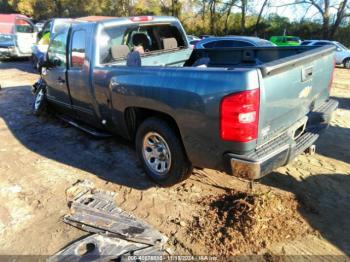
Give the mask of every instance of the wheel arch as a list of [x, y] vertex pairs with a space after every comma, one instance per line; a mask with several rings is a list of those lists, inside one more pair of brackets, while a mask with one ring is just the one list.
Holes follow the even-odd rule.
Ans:
[[133, 140], [135, 139], [135, 136], [138, 128], [142, 122], [149, 118], [153, 117], [161, 119], [165, 121], [173, 129], [180, 139], [183, 144], [181, 133], [177, 123], [175, 119], [170, 115], [166, 113], [159, 111], [151, 109], [139, 107], [128, 107], [124, 112], [124, 118], [126, 125], [129, 137]]

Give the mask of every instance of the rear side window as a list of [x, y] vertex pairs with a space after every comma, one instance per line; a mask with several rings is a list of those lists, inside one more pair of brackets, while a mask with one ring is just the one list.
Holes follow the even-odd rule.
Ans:
[[209, 42], [209, 43], [202, 45], [206, 48], [215, 48], [217, 42], [213, 41], [214, 42]]
[[82, 68], [84, 64], [86, 53], [86, 32], [82, 30], [80, 30], [74, 32], [72, 38], [71, 58], [71, 67], [74, 68]]
[[321, 42], [317, 42], [313, 45], [323, 46], [328, 45], [334, 45], [334, 44], [329, 42], [325, 42], [319, 41]]

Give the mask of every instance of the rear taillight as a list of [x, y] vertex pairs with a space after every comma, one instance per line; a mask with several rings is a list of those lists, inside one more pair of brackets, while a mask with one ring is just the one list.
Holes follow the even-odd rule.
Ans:
[[220, 120], [221, 128], [220, 132], [222, 140], [241, 142], [248, 142], [257, 139], [258, 133], [259, 112], [260, 96], [260, 90], [258, 89], [241, 92], [224, 97], [221, 103], [220, 114]]
[[334, 57], [334, 63], [332, 72], [329, 84], [328, 86], [329, 94], [331, 93], [331, 90], [334, 78], [334, 73], [336, 65], [336, 61]]

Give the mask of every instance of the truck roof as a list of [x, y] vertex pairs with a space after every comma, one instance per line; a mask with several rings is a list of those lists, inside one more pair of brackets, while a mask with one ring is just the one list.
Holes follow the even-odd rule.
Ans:
[[14, 32], [14, 28], [16, 23], [19, 24], [17, 20], [17, 23], [16, 20], [20, 19], [25, 20], [31, 23], [32, 23], [28, 17], [24, 15], [18, 14], [0, 14], [0, 34], [13, 34]]
[[88, 17], [82, 17], [75, 20], [102, 24], [107, 25], [123, 24], [138, 23], [157, 23], [167, 22], [165, 23], [173, 22], [177, 22], [178, 20], [177, 18], [170, 16], [143, 16], [121, 17], [117, 17], [97, 16], [92, 16]]
[[15, 23], [16, 19], [30, 19], [27, 16], [19, 14], [0, 14], [0, 23]]

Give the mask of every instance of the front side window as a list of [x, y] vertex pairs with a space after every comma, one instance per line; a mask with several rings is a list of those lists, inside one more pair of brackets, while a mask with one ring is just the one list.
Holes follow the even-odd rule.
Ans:
[[81, 68], [83, 67], [86, 53], [86, 32], [82, 30], [73, 33], [72, 42], [71, 61], [71, 67], [74, 68]]
[[339, 48], [344, 50], [348, 50], [348, 48], [342, 44], [338, 42], [336, 44]]
[[48, 60], [51, 66], [54, 67], [65, 68], [66, 66], [66, 48], [67, 36], [67, 32], [63, 32], [56, 35], [51, 42], [48, 51]]

